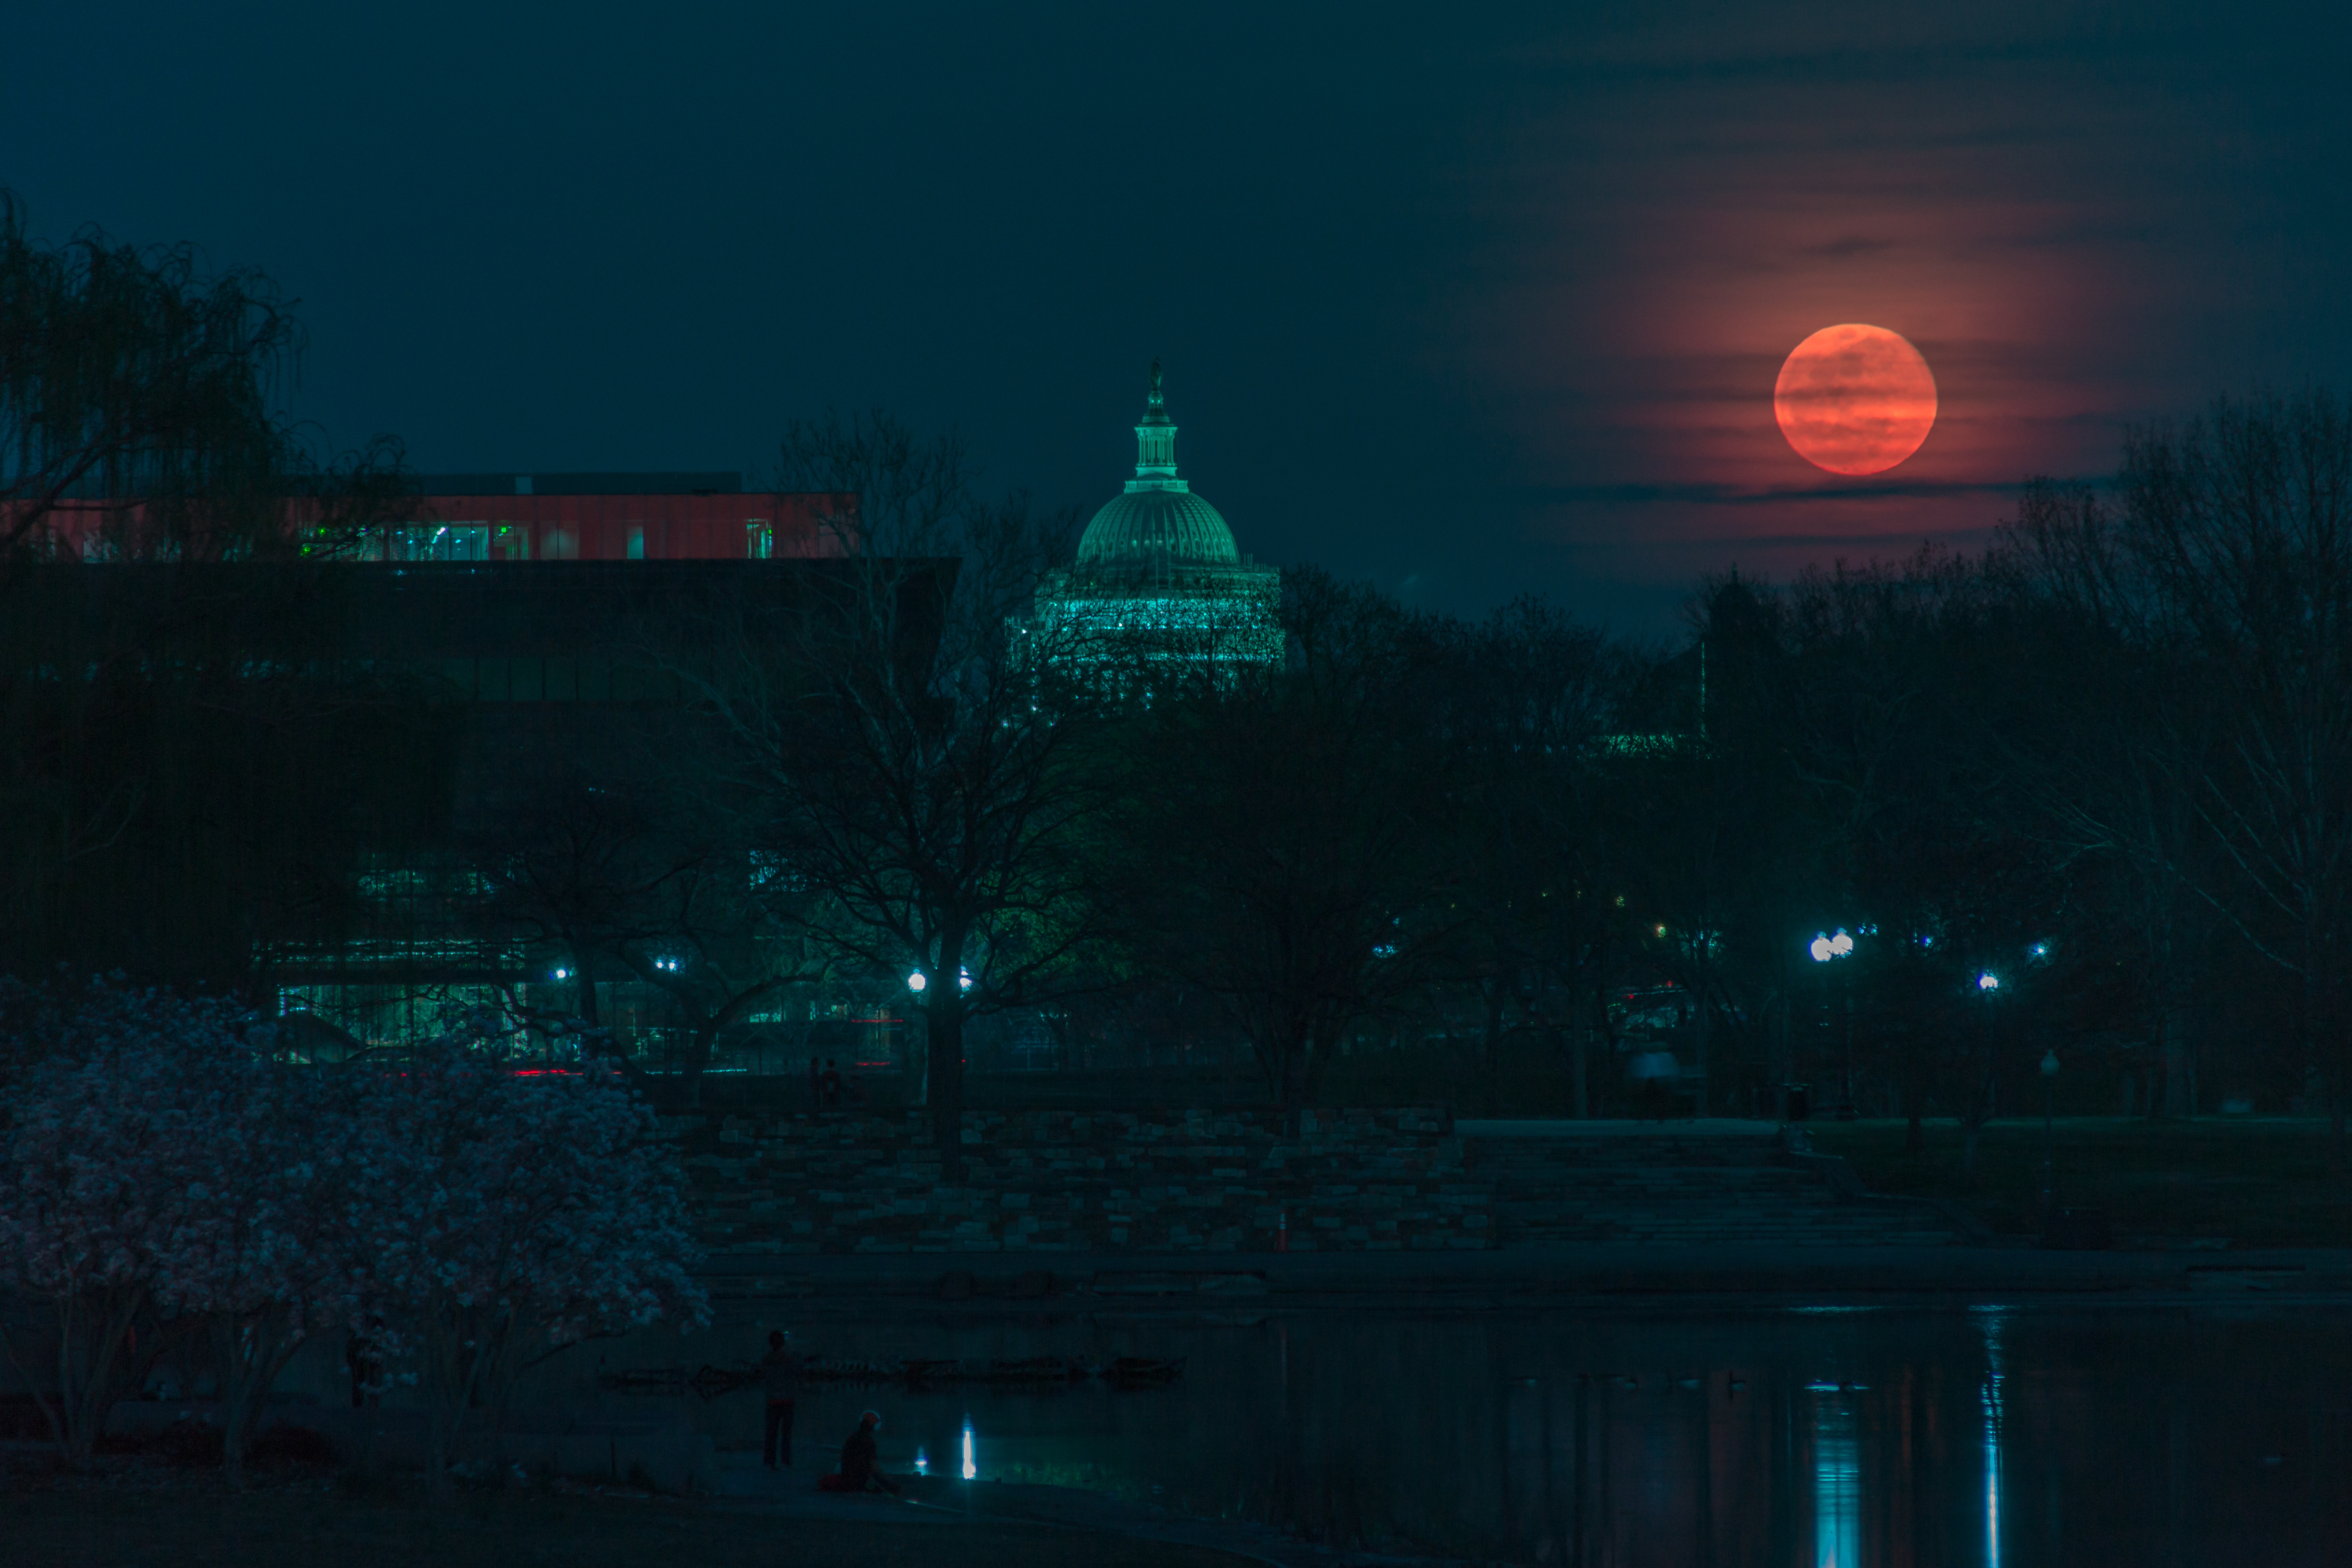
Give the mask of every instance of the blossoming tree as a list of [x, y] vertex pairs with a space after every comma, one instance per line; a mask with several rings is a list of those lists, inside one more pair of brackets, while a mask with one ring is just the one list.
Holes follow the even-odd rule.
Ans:
[[707, 1300], [688, 1272], [694, 1257], [683, 1178], [670, 1150], [654, 1141], [653, 1117], [616, 1070], [594, 1062], [558, 1068], [514, 1051], [490, 1025], [477, 1019], [421, 1047], [370, 1089], [366, 1160], [372, 1193], [365, 1291], [415, 1363], [429, 1412], [429, 1478], [438, 1489], [475, 1408], [501, 1409], [526, 1351], [669, 1321], [688, 1327], [708, 1321]]
[[66, 998], [0, 983], [0, 1289], [49, 1304], [57, 1363], [46, 1380], [5, 1340], [70, 1461], [86, 1461], [115, 1401], [137, 1388], [168, 1338], [200, 1326], [208, 1331], [223, 1409], [226, 1460], [233, 1483], [273, 1382], [301, 1345], [322, 1330], [362, 1325], [386, 1352], [414, 1355], [428, 1409], [432, 1482], [438, 1489], [472, 1410], [501, 1407], [524, 1352], [667, 1320], [688, 1327], [706, 1321], [678, 1163], [621, 1076], [604, 1065], [556, 1067], [515, 1050], [494, 1024], [475, 1019], [390, 1064], [332, 1069], [294, 1065], [278, 1056], [273, 1032], [230, 1007], [100, 981]]
[[220, 1083], [193, 1063], [216, 1064], [243, 1051], [233, 1010], [215, 1003], [184, 1000], [100, 979], [62, 999], [11, 984], [0, 992], [0, 1017], [20, 1065], [0, 1110], [0, 1290], [47, 1304], [55, 1342], [51, 1377], [44, 1381], [24, 1359], [22, 1336], [0, 1333], [69, 1462], [86, 1462], [115, 1402], [136, 1388], [174, 1330], [166, 1293], [194, 1214], [215, 1196], [205, 1179], [214, 1148], [235, 1131]]
[[207, 1329], [222, 1408], [225, 1463], [232, 1486], [242, 1485], [244, 1452], [278, 1373], [313, 1334], [352, 1323], [359, 1311], [371, 1218], [385, 1200], [379, 1181], [389, 1173], [368, 1164], [364, 1089], [344, 1073], [287, 1064], [271, 1052], [272, 1032], [263, 1027], [226, 1048], [179, 1047], [183, 1070], [205, 1075], [210, 1092], [202, 1098], [213, 1131], [193, 1159], [194, 1181], [163, 1247], [158, 1300]]

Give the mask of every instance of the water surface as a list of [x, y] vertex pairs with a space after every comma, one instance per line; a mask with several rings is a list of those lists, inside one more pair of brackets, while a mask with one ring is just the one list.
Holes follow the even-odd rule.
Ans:
[[[799, 1405], [802, 1465], [826, 1465], [862, 1408], [883, 1412], [886, 1464], [961, 1471], [967, 1427], [978, 1478], [1089, 1487], [1194, 1512], [1270, 1521], [1339, 1542], [1555, 1564], [1766, 1564], [1823, 1568], [1886, 1564], [2337, 1564], [2352, 1559], [2352, 1309], [2045, 1310], [1985, 1309], [1514, 1313], [1271, 1312], [1258, 1318], [1080, 1312], [1021, 1319], [798, 1314], [788, 1321], [802, 1349], [846, 1358], [1181, 1355], [1187, 1373], [1175, 1387], [1125, 1393], [1092, 1384], [1061, 1394], [812, 1388]], [[760, 1439], [757, 1394], [684, 1401], [726, 1454], [745, 1455]], [[761, 1350], [772, 1309], [667, 1346], [666, 1353], [726, 1362]], [[608, 1365], [623, 1364], [635, 1343], [595, 1348]]]

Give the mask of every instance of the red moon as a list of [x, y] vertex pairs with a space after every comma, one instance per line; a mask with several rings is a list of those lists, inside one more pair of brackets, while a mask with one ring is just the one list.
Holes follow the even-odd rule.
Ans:
[[1925, 359], [1901, 334], [1875, 326], [1850, 323], [1827, 327], [1810, 335], [1790, 353], [1780, 370], [1774, 392], [1774, 408], [1781, 432], [1797, 453], [1822, 469], [1847, 476], [1874, 475], [1895, 468], [1918, 450], [1935, 423], [1938, 407], [1936, 384]]

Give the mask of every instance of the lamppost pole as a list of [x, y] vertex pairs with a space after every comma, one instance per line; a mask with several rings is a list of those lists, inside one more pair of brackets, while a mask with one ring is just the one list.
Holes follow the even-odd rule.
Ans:
[[2045, 1141], [2042, 1198], [2043, 1226], [2046, 1232], [2054, 1213], [2054, 1120], [2053, 1106], [2054, 1080], [2061, 1065], [2053, 1048], [2045, 1051], [2040, 1066], [2045, 1090]]
[[[1823, 1000], [1825, 1012], [1832, 1005], [1832, 984], [1830, 976], [1836, 960], [1852, 956], [1855, 945], [1853, 937], [1842, 928], [1833, 934], [1819, 933], [1806, 948], [1812, 960], [1822, 965]], [[1841, 1119], [1850, 1119], [1853, 1114], [1853, 1068], [1851, 1001], [1842, 982], [1834, 989], [1835, 1001], [1842, 1013], [1842, 1038], [1843, 1053]]]

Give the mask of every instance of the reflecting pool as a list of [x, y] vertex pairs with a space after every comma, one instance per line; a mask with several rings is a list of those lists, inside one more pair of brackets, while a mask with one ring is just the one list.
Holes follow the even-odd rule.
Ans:
[[[756, 1355], [772, 1321], [791, 1328], [804, 1352], [842, 1358], [1010, 1358], [1047, 1353], [1184, 1357], [1185, 1376], [1171, 1387], [1123, 1392], [1091, 1384], [1051, 1394], [834, 1386], [804, 1392], [797, 1420], [802, 1467], [826, 1465], [864, 1407], [882, 1410], [885, 1465], [974, 1477], [1092, 1488], [1202, 1514], [1248, 1517], [1339, 1542], [1554, 1564], [1769, 1564], [1805, 1568], [1965, 1564], [2337, 1564], [2352, 1558], [2352, 1310], [1792, 1310], [1717, 1313], [1270, 1313], [1260, 1318], [1085, 1312], [1027, 1318], [737, 1316], [670, 1349], [715, 1363]], [[758, 1448], [757, 1394], [686, 1401], [725, 1455]], [[585, 1347], [617, 1366], [638, 1346]]]

